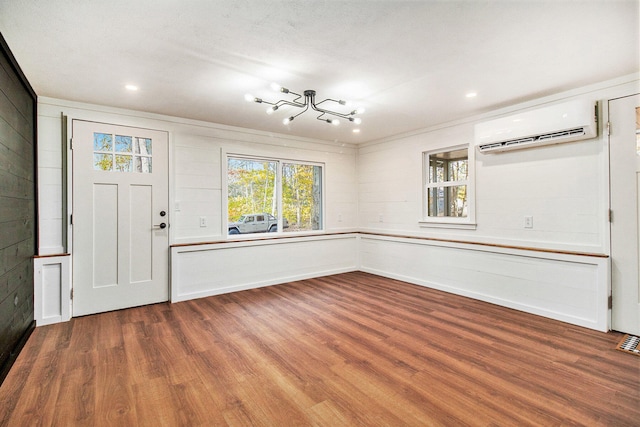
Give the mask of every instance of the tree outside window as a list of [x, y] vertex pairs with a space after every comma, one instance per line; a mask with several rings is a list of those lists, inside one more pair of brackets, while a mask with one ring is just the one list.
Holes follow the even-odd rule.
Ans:
[[[287, 232], [312, 231], [323, 229], [322, 212], [322, 166], [313, 164], [269, 159], [257, 159], [237, 157], [228, 157], [227, 187], [228, 191], [228, 224], [245, 220], [249, 214], [268, 214], [277, 219], [278, 231]], [[261, 227], [257, 225], [255, 231], [250, 232], [275, 231], [273, 225], [269, 223]], [[243, 226], [238, 226], [229, 234], [244, 233]], [[265, 221], [269, 221], [266, 215]]]

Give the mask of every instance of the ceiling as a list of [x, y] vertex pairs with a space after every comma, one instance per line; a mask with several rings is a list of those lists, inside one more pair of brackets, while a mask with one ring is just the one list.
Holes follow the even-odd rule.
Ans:
[[[588, 0], [584, 1], [476, 0], [456, 1], [352, 0], [348, 1], [220, 0], [5, 0], [0, 2], [0, 30], [38, 95], [143, 111], [291, 135], [348, 143], [361, 143], [408, 132], [547, 95], [639, 72], [639, 1]], [[307, 112], [285, 127], [281, 120], [297, 110], [290, 106], [267, 116], [265, 105], [244, 101], [246, 92], [273, 102], [285, 96], [269, 88], [273, 81], [298, 93], [308, 89], [317, 91], [317, 101], [327, 98], [346, 99], [366, 109], [360, 126], [344, 121], [337, 127], [316, 120], [316, 114]], [[339, 104], [327, 105], [339, 111], [351, 111]], [[124, 89], [127, 83], [139, 86], [137, 92]]]

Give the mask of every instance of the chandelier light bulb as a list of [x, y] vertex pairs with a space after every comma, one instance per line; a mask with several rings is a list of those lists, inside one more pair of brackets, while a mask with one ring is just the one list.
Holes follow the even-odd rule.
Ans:
[[361, 118], [354, 118], [353, 121], [356, 124], [361, 124], [362, 122]]
[[248, 93], [244, 95], [244, 99], [248, 102], [254, 102], [255, 98], [254, 96]]
[[332, 119], [334, 120], [330, 120], [330, 123], [335, 126], [339, 125], [340, 123], [341, 122], [337, 119]]
[[283, 121], [284, 126], [285, 125], [288, 125], [290, 122], [294, 120], [294, 117], [292, 116], [288, 118], [285, 118]]
[[275, 91], [279, 91], [281, 90], [281, 86], [278, 84], [274, 82], [275, 83], [271, 83], [270, 88], [271, 86], [271, 89]]
[[275, 111], [279, 108], [278, 107], [277, 105], [274, 105], [270, 107], [266, 110], [266, 113], [270, 115]]

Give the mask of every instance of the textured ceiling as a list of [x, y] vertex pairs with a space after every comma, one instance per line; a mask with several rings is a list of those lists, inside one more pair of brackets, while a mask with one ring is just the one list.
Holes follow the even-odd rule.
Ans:
[[[138, 110], [255, 129], [333, 141], [357, 143], [403, 133], [566, 90], [639, 72], [639, 1], [517, 1], [431, 1], [373, 0], [369, 1], [163, 0], [4, 0], [0, 2], [0, 30], [38, 95]], [[244, 102], [246, 92], [273, 102], [282, 96], [269, 88], [273, 81], [298, 92], [314, 88], [319, 100], [326, 98], [348, 99], [366, 108], [360, 133], [354, 135], [352, 122], [334, 126], [315, 120], [315, 114], [308, 112], [285, 127], [281, 120], [292, 113], [284, 108], [269, 116], [264, 105]], [[140, 86], [137, 92], [126, 91], [125, 84]], [[474, 99], [464, 96], [471, 91], [478, 92]]]

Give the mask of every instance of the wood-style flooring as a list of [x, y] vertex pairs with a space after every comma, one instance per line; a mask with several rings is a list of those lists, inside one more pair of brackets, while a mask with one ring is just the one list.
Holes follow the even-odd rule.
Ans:
[[359, 272], [302, 281], [173, 304], [160, 304], [72, 319], [66, 323], [36, 328], [0, 390], [0, 425], [7, 426], [456, 426], [563, 426], [567, 425], [640, 426], [640, 358], [614, 350], [621, 333], [601, 333], [434, 290]]

